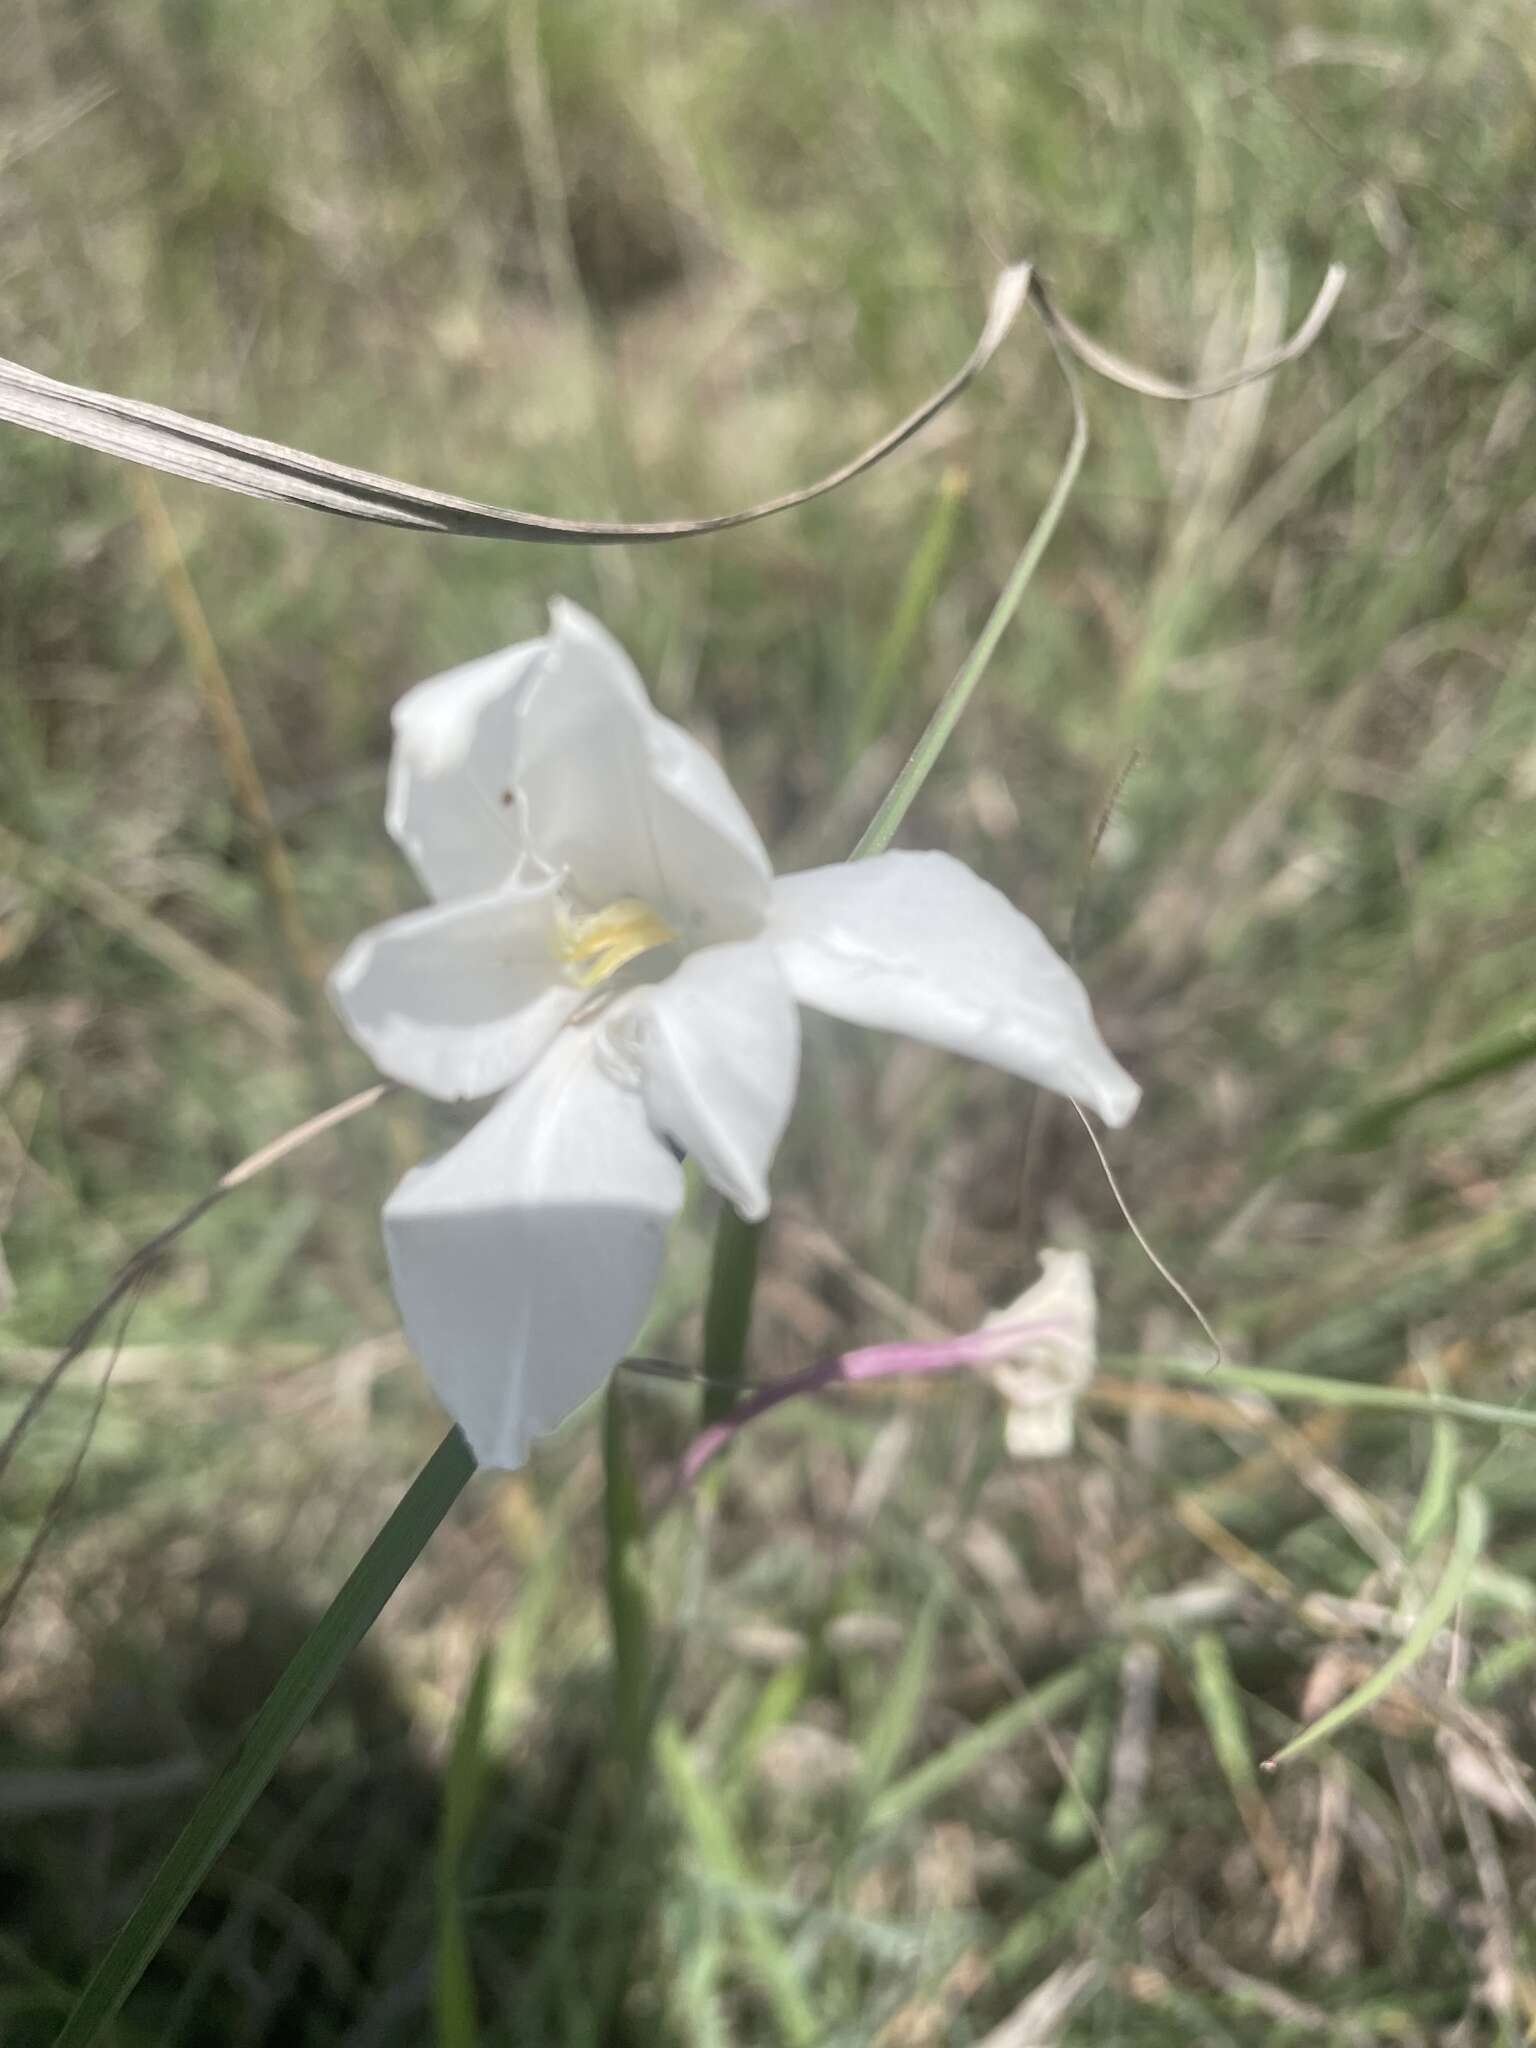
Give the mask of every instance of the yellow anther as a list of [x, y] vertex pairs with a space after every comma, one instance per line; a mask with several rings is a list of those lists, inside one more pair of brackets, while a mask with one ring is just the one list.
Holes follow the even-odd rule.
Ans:
[[676, 942], [678, 935], [644, 900], [624, 896], [591, 914], [560, 913], [557, 950], [572, 980], [582, 988], [596, 988], [636, 958], [660, 946]]

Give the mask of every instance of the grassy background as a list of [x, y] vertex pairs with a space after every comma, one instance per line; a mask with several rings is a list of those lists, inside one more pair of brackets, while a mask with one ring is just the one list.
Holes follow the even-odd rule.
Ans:
[[[1186, 411], [1094, 386], [1089, 464], [1020, 620], [903, 837], [964, 855], [1063, 938], [1071, 918], [1107, 1035], [1148, 1092], [1112, 1155], [1131, 1206], [1243, 1362], [1523, 1401], [1532, 1387], [1536, 713], [1536, 316], [1528, 283], [1536, 64], [1522, 0], [1071, 8], [1062, 0], [562, 0], [539, 8], [474, 0], [27, 0], [0, 20], [0, 353], [463, 493], [579, 517], [721, 510], [818, 473], [916, 401], [966, 354], [998, 265], [1031, 256], [1077, 319], [1124, 353], [1178, 375], [1273, 343], [1337, 258], [1351, 286], [1320, 347], [1268, 384]], [[1159, 1362], [1198, 1343], [1133, 1244], [1071, 1117], [980, 1068], [811, 1022], [801, 1102], [780, 1162], [750, 1369], [762, 1377], [930, 1316], [963, 1326], [1026, 1283], [1041, 1243], [1092, 1252], [1106, 1344], [1150, 1391], [1097, 1383], [1069, 1460], [1011, 1465], [991, 1390], [957, 1381], [790, 1408], [745, 1439], [705, 1504], [656, 1532], [649, 1563], [669, 1678], [649, 1795], [632, 1797], [610, 1755], [595, 1427], [581, 1423], [518, 1478], [478, 1482], [130, 2005], [124, 2042], [419, 2042], [467, 2042], [432, 1971], [463, 1933], [487, 2042], [1517, 2042], [1536, 2016], [1531, 1692], [1536, 1546], [1529, 1440], [1383, 1417], [1293, 1416], [1166, 1383]], [[116, 1261], [248, 1149], [365, 1078], [277, 928], [261, 845], [233, 794], [164, 521], [211, 630], [320, 961], [413, 893], [379, 826], [389, 702], [411, 680], [537, 628], [553, 591], [588, 603], [631, 646], [665, 707], [715, 743], [786, 867], [844, 851], [970, 643], [1056, 474], [1071, 420], [1043, 338], [1026, 322], [973, 395], [876, 477], [786, 520], [669, 549], [604, 552], [431, 541], [207, 495], [7, 430], [0, 444], [0, 1397], [13, 1410]], [[0, 1488], [5, 1572], [18, 1567], [89, 1430], [89, 1452], [6, 1632], [0, 1671], [0, 2029], [41, 2043], [206, 1775], [441, 1428], [396, 1335], [375, 1236], [381, 1194], [447, 1125], [402, 1100], [215, 1211], [142, 1297], [100, 1406], [104, 1352], [64, 1383]], [[1252, 1762], [1384, 1659], [1445, 1568], [1455, 1479], [1475, 1475], [1493, 1510], [1491, 1540], [1429, 1655], [1335, 1746], [1265, 1781]], [[650, 1347], [694, 1359], [711, 1208], [701, 1198], [675, 1245]], [[626, 1403], [641, 1480], [657, 1483], [688, 1430], [685, 1396], [636, 1383]], [[1093, 825], [1133, 749], [1136, 758], [1084, 891]], [[471, 1669], [489, 1646], [480, 1717], [453, 1749]]]

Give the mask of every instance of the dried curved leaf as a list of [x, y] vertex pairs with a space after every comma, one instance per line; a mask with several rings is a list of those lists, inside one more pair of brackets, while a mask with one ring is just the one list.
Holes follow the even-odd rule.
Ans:
[[1183, 402], [1212, 397], [1264, 376], [1303, 353], [1320, 333], [1344, 285], [1344, 267], [1332, 264], [1301, 328], [1281, 347], [1204, 384], [1180, 384], [1140, 369], [1098, 343], [1062, 313], [1027, 262], [1004, 269], [994, 286], [986, 323], [969, 358], [937, 392], [860, 454], [813, 483], [744, 509], [695, 519], [644, 522], [581, 521], [523, 512], [424, 488], [148, 403], [57, 380], [0, 358], [0, 420], [201, 483], [281, 504], [293, 504], [360, 520], [428, 532], [534, 542], [600, 545], [681, 539], [748, 524], [800, 506], [859, 477], [912, 438], [966, 389], [993, 356], [1029, 299], [1056, 340], [1092, 371], [1146, 396]]
[[185, 478], [277, 503], [293, 504], [365, 521], [432, 532], [530, 542], [604, 544], [672, 540], [748, 524], [823, 496], [869, 470], [915, 435], [960, 394], [992, 358], [1030, 293], [1031, 267], [1023, 263], [1003, 270], [994, 287], [985, 326], [968, 360], [936, 393], [859, 455], [810, 485], [742, 510], [697, 519], [639, 523], [570, 520], [528, 513], [430, 490], [323, 458], [152, 404], [58, 381], [0, 358], [0, 420]]
[[1090, 370], [1140, 395], [1168, 401], [1193, 402], [1213, 398], [1267, 376], [1305, 352], [1318, 337], [1342, 291], [1347, 275], [1344, 265], [1330, 264], [1312, 305], [1297, 331], [1277, 348], [1202, 383], [1179, 383], [1133, 365], [1095, 340], [1062, 313], [1038, 277], [1032, 280], [1030, 294], [1048, 325], [1052, 326], [1072, 353]]

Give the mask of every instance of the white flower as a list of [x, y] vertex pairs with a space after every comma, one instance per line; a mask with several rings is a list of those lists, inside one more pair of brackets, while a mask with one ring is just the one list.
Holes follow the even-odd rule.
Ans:
[[798, 1001], [864, 1025], [906, 1032], [1087, 1101], [1116, 1126], [1133, 1113], [1139, 1091], [1102, 1044], [1082, 985], [1033, 924], [959, 862], [943, 854], [900, 852], [775, 879], [759, 835], [713, 757], [653, 707], [624, 651], [581, 610], [557, 604], [548, 634], [419, 684], [398, 703], [385, 821], [435, 901], [357, 939], [335, 969], [330, 989], [347, 1027], [387, 1075], [439, 1098], [501, 1097], [457, 1146], [405, 1175], [383, 1210], [388, 1259], [407, 1335], [481, 1463], [510, 1468], [600, 1386], [635, 1336], [658, 1278], [666, 1229], [683, 1196], [682, 1154], [748, 1219], [767, 1212], [767, 1174], [798, 1080]]

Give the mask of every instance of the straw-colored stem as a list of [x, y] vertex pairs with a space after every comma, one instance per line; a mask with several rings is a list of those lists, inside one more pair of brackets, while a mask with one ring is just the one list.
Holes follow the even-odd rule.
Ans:
[[149, 471], [134, 468], [129, 477], [151, 557], [206, 708], [231, 796], [252, 842], [280, 937], [296, 979], [309, 992], [317, 991], [323, 980], [323, 963], [305, 924], [291, 867], [229, 678], [158, 486]]

